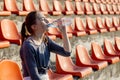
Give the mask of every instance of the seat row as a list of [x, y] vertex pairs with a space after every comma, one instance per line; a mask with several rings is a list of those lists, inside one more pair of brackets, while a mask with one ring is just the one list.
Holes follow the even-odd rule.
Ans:
[[[81, 36], [90, 35], [100, 33], [109, 32], [116, 31], [120, 30], [120, 22], [119, 18], [115, 17], [111, 17], [113, 18], [111, 19], [107, 17], [104, 18], [98, 17], [95, 18], [95, 21], [92, 21], [94, 20], [90, 17], [86, 17], [85, 23], [83, 23], [83, 20], [79, 17], [75, 17], [73, 21], [73, 24], [75, 25], [67, 27], [66, 26], [67, 30], [67, 34], [69, 38], [70, 36], [70, 39], [73, 35], [78, 37]], [[58, 28], [54, 28], [50, 27], [47, 33], [49, 37], [50, 35], [52, 39], [57, 39], [54, 37], [52, 38], [52, 36], [57, 36], [55, 37], [61, 38], [62, 38], [62, 37]]]
[[[95, 3], [93, 2], [98, 3], [111, 4], [115, 4], [120, 3], [120, 0], [73, 0], [75, 1], [88, 2], [90, 2]], [[72, 1], [72, 0], [68, 0], [71, 1]]]
[[[92, 42], [91, 45], [91, 56], [85, 47], [81, 45], [77, 45], [76, 48], [76, 53], [75, 51], [76, 57], [76, 63], [73, 63], [72, 59], [70, 58], [72, 57], [64, 57], [57, 54], [56, 55], [56, 73], [54, 72], [50, 69], [48, 71], [49, 79], [52, 80], [73, 80], [73, 77], [71, 76], [77, 76], [81, 78], [86, 76], [90, 74], [94, 71], [96, 70], [100, 70], [104, 68], [105, 68], [111, 64], [112, 64], [116, 63], [120, 61], [120, 37], [115, 37], [114, 39], [115, 43], [114, 47], [111, 42], [107, 39], [104, 40], [104, 52], [103, 50], [99, 44], [95, 42]], [[13, 80], [23, 80], [23, 77], [18, 64], [16, 62], [9, 60], [1, 60], [0, 63], [0, 79], [3, 80], [8, 80], [6, 79]]]
[[6, 16], [6, 15], [8, 16], [12, 14], [12, 13], [22, 16], [26, 16], [30, 11], [34, 11], [37, 10], [41, 12], [42, 14], [46, 15], [50, 14], [51, 15], [58, 15], [65, 14], [63, 15], [72, 14], [119, 14], [120, 12], [120, 6], [116, 4], [111, 5], [107, 4], [106, 5], [101, 3], [100, 5], [95, 3], [92, 4], [92, 5], [89, 3], [85, 2], [84, 4], [84, 8], [82, 7], [82, 3], [80, 1], [76, 1], [74, 7], [71, 1], [64, 1], [64, 9], [60, 1], [56, 0], [53, 0], [52, 7], [53, 5], [53, 9], [54, 10], [50, 9], [48, 2], [46, 0], [42, 1], [43, 0], [38, 0], [39, 2], [38, 1], [39, 7], [39, 9], [36, 8], [34, 4], [33, 0], [23, 0], [23, 5], [21, 6], [23, 6], [22, 10], [19, 9], [16, 3], [16, 0], [11, 0], [13, 1], [8, 0], [4, 0], [3, 11], [1, 9], [0, 14], [2, 16]]
[[[116, 31], [120, 30], [120, 20], [116, 17], [112, 17], [112, 21], [111, 23], [110, 18], [106, 17], [103, 22], [101, 17], [96, 17], [96, 21], [95, 23], [91, 17], [86, 17], [86, 19], [85, 24], [84, 24], [82, 19], [79, 17], [75, 17], [73, 20], [73, 24], [75, 25], [67, 27], [66, 26], [67, 30], [67, 34], [70, 39], [71, 37], [72, 39], [73, 35], [78, 37], [81, 36], [90, 35], [100, 33], [109, 32]], [[18, 32], [17, 27], [17, 26], [14, 21], [7, 19], [2, 19], [0, 22], [0, 48], [9, 47], [10, 45], [10, 43], [14, 43], [20, 45], [21, 45], [21, 34]], [[58, 28], [54, 28], [50, 27], [48, 31], [46, 33], [48, 36], [49, 37], [54, 40], [57, 38], [62, 38], [62, 36]]]
[[101, 46], [96, 42], [92, 42], [91, 45], [91, 56], [88, 51], [85, 47], [81, 45], [77, 45], [76, 48], [76, 53], [75, 51], [76, 57], [75, 57], [76, 59], [76, 63], [74, 64], [71, 58], [72, 57], [65, 57], [58, 55], [56, 55], [56, 69], [57, 73], [69, 74], [73, 74], [71, 75], [76, 76], [83, 77], [90, 74], [91, 72], [92, 74], [92, 69], [94, 70], [98, 70], [102, 69], [106, 67], [110, 64], [112, 64], [116, 63], [120, 61], [120, 50], [118, 50], [118, 49], [120, 45], [120, 37], [115, 37], [115, 47], [113, 46], [111, 42], [107, 39], [104, 40], [104, 52]]

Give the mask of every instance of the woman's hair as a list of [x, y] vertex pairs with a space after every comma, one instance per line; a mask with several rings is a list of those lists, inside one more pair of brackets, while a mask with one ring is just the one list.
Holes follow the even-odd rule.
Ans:
[[33, 11], [29, 13], [26, 17], [25, 22], [23, 22], [21, 31], [22, 41], [22, 42], [29, 36], [33, 33], [32, 27], [31, 26], [35, 24], [36, 24], [36, 19], [39, 19], [41, 14], [39, 14], [41, 13], [37, 11]]

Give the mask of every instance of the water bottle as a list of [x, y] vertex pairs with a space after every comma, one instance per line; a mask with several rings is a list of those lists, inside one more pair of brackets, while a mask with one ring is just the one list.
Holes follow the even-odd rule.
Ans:
[[71, 25], [72, 23], [72, 18], [64, 17], [62, 18], [60, 18], [56, 20], [51, 23], [49, 23], [47, 24], [48, 28], [51, 27], [55, 28], [58, 27], [58, 22], [61, 21], [62, 21], [62, 22], [61, 26], [65, 26], [66, 27]]

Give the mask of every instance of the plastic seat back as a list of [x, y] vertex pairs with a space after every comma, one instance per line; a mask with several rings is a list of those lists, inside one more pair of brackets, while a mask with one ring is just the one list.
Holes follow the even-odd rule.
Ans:
[[106, 3], [106, 8], [109, 13], [110, 14], [114, 14], [113, 10], [111, 5], [107, 4]]
[[117, 51], [120, 52], [120, 37], [115, 37], [114, 42], [115, 43], [114, 46]]
[[21, 37], [17, 29], [16, 24], [12, 21], [8, 19], [3, 19], [2, 21], [1, 19], [0, 31], [1, 35], [0, 38], [4, 40], [7, 40], [13, 43], [17, 43], [19, 46], [21, 43]]
[[112, 25], [118, 30], [120, 30], [119, 27], [120, 27], [120, 23], [118, 22], [120, 22], [118, 18], [116, 17], [112, 17]]
[[94, 14], [101, 14], [99, 6], [97, 3], [93, 3], [93, 8]]
[[18, 64], [12, 61], [8, 60], [2, 60], [0, 63], [0, 80], [23, 80], [23, 78], [19, 67]]
[[108, 14], [107, 9], [106, 11], [106, 6], [104, 4], [100, 3], [100, 10], [102, 14]]
[[82, 6], [79, 1], [76, 1], [75, 4], [75, 10], [76, 14], [84, 14], [84, 11]]
[[115, 48], [114, 48], [112, 44], [108, 39], [104, 39], [104, 53], [109, 56], [112, 55], [116, 54]]
[[46, 0], [42, 1], [44, 0], [39, 0], [39, 7], [40, 11], [45, 11], [50, 12], [51, 11], [47, 1]]
[[118, 6], [114, 4], [112, 5], [113, 11], [117, 14], [119, 14], [120, 13], [118, 9]]
[[98, 43], [94, 42], [92, 42], [91, 45], [92, 54], [91, 57], [96, 60], [97, 59], [104, 59], [104, 53], [102, 49]]
[[89, 4], [91, 3], [86, 3], [88, 2], [84, 3], [84, 10], [86, 14], [93, 14], [93, 10], [91, 5]]
[[73, 5], [72, 5], [71, 1], [65, 1], [65, 11], [74, 11]]
[[53, 0], [53, 11], [61, 11], [62, 13], [63, 9], [61, 3], [57, 0]]
[[34, 5], [33, 0], [23, 0], [23, 10], [26, 11], [35, 11], [36, 9]]
[[76, 50], [76, 64], [79, 65], [81, 65], [78, 63], [85, 64], [90, 64], [91, 63], [91, 59], [88, 52], [86, 48], [80, 45], [77, 45]]
[[18, 13], [19, 11], [18, 6], [17, 8], [16, 0], [4, 0], [4, 11], [11, 11], [13, 13]]

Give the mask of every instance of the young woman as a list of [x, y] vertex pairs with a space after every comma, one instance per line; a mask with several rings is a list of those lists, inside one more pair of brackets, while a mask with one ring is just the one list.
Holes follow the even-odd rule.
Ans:
[[67, 36], [66, 27], [62, 25], [61, 24], [62, 21], [59, 21], [59, 23], [58, 27], [60, 30], [62, 35], [63, 43], [63, 47], [60, 46], [47, 37], [47, 35], [45, 34], [48, 29], [49, 31], [47, 24], [49, 23], [47, 19], [39, 12], [38, 11], [34, 11], [32, 12], [31, 12], [27, 15], [24, 24], [23, 22], [21, 33], [22, 37], [22, 41], [23, 43], [20, 50], [20, 55], [22, 62], [23, 73], [24, 79], [30, 78], [28, 79], [31, 80], [49, 80], [49, 79], [47, 72], [48, 68], [49, 70], [50, 58], [50, 52], [52, 52], [68, 57], [66, 56], [70, 56], [71, 50], [71, 46], [69, 40], [69, 38]]

